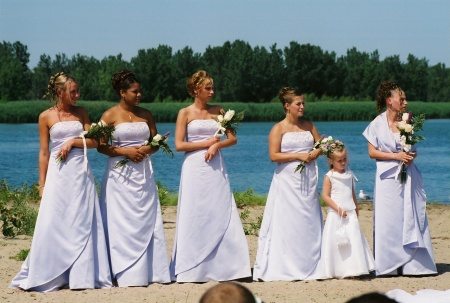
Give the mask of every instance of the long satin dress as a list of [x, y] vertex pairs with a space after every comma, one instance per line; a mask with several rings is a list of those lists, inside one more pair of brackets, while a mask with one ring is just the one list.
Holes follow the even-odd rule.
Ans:
[[[103, 179], [101, 195], [101, 205], [108, 238], [108, 245], [111, 263], [112, 276], [119, 287], [132, 286], [146, 286], [153, 282], [164, 283], [170, 282], [169, 265], [163, 227], [163, 222], [157, 189], [150, 156], [146, 157], [141, 163], [135, 163], [131, 161], [121, 167], [115, 167], [118, 161], [123, 160], [123, 156], [109, 158]], [[116, 126], [113, 136], [113, 145], [125, 147], [143, 145], [150, 135], [150, 131], [146, 122], [137, 122], [133, 123], [122, 123]]]
[[[313, 273], [320, 258], [320, 253], [323, 224], [321, 208], [319, 203], [317, 169], [316, 160], [306, 164], [302, 173], [294, 172], [300, 161], [278, 163], [275, 170], [270, 188], [259, 235], [257, 255], [254, 266], [253, 279], [267, 281], [281, 280], [288, 281], [307, 279]], [[314, 139], [310, 132], [303, 132], [288, 132], [283, 135], [281, 145], [281, 152], [288, 153], [307, 153], [313, 149]]]
[[[227, 170], [220, 150], [211, 161], [206, 162], [204, 157], [206, 149], [185, 153], [180, 182], [176, 233], [171, 266], [171, 276], [173, 281], [182, 282], [199, 282], [232, 280], [251, 276], [248, 246], [229, 182]], [[217, 129], [217, 123], [213, 120], [193, 120], [187, 126], [187, 142], [194, 142], [205, 141], [213, 136]]]
[[56, 157], [63, 143], [69, 139], [79, 137], [84, 128], [79, 121], [56, 122], [50, 129], [51, 145], [51, 151], [46, 180], [30, 252], [20, 271], [13, 280], [10, 287], [33, 291], [47, 292], [67, 287], [71, 289], [108, 288], [112, 286], [106, 244], [98, 198], [92, 172], [83, 153], [83, 149], [72, 148], [66, 160], [59, 164]]
[[[404, 275], [424, 275], [437, 273], [426, 211], [426, 196], [422, 176], [415, 163], [407, 166], [407, 180], [405, 184], [401, 184], [398, 177], [400, 162], [393, 160], [376, 160], [376, 176], [374, 192], [374, 252], [377, 269], [377, 275], [385, 275], [398, 274], [398, 268]], [[399, 133], [392, 133], [387, 122], [386, 111], [375, 118], [368, 126], [363, 133], [364, 137], [378, 150], [389, 153], [395, 153], [401, 151]]]

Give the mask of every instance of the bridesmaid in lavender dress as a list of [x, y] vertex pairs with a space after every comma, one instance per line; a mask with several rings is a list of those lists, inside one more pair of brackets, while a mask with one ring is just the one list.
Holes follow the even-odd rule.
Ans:
[[226, 167], [222, 156], [221, 149], [235, 145], [237, 141], [235, 134], [229, 129], [225, 131], [226, 139], [222, 140], [214, 135], [218, 128], [217, 123], [211, 116], [220, 114], [221, 107], [207, 104], [214, 94], [213, 87], [213, 79], [204, 71], [198, 71], [187, 80], [187, 87], [190, 95], [195, 98], [194, 103], [179, 112], [176, 124], [175, 144], [177, 151], [185, 151], [181, 175], [178, 204], [177, 225], [171, 267], [171, 277], [173, 281], [182, 282], [191, 282], [222, 281], [242, 278], [251, 276], [248, 246], [230, 186]]
[[[377, 268], [377, 275], [425, 275], [437, 273], [426, 211], [426, 196], [421, 174], [414, 162], [417, 152], [403, 152], [400, 143], [400, 134], [397, 128], [398, 118], [406, 109], [407, 103], [405, 93], [394, 83], [384, 80], [378, 88], [377, 105], [379, 113], [386, 107], [385, 111], [379, 114], [367, 127], [363, 133], [368, 142], [369, 157], [376, 160], [376, 178], [374, 194], [374, 251]], [[407, 165], [407, 180], [404, 185], [398, 181], [398, 169], [402, 162]]]
[[[305, 105], [304, 97], [297, 89], [286, 87], [278, 94], [285, 111], [287, 118], [274, 125], [269, 135], [269, 149], [270, 159], [278, 164], [275, 170], [269, 192], [259, 235], [257, 255], [252, 279], [267, 281], [282, 280], [289, 281], [306, 279], [312, 275], [320, 258], [321, 238], [323, 224], [317, 186], [318, 182], [316, 159], [323, 153], [321, 149], [313, 149], [314, 142], [318, 141], [320, 137], [316, 127], [309, 121], [299, 118], [303, 116]], [[294, 172], [302, 160], [304, 164], [303, 172]]]
[[[170, 283], [169, 266], [158, 194], [150, 156], [158, 150], [147, 145], [143, 146], [145, 141], [149, 139], [150, 135], [156, 135], [157, 131], [152, 114], [147, 110], [137, 106], [140, 102], [141, 94], [140, 84], [133, 73], [125, 69], [115, 74], [112, 78], [113, 87], [121, 98], [118, 105], [111, 108], [103, 114], [102, 119], [109, 125], [115, 125], [112, 146], [103, 141], [97, 150], [109, 156], [106, 170], [103, 178], [101, 194], [101, 204], [104, 221], [108, 236], [108, 243], [113, 280], [118, 287], [133, 286], [146, 286], [151, 282]], [[122, 167], [116, 167], [117, 162], [127, 157], [130, 161]]]
[[[105, 238], [99, 204], [92, 171], [83, 152], [83, 143], [79, 135], [90, 127], [89, 117], [84, 109], [75, 105], [79, 95], [78, 85], [75, 79], [61, 72], [51, 76], [46, 96], [50, 95], [51, 99], [57, 98], [56, 105], [40, 113], [38, 126], [40, 137], [39, 168], [39, 193], [42, 198], [30, 252], [20, 271], [13, 280], [10, 287], [33, 291], [47, 292], [67, 287], [71, 289], [108, 288], [112, 286]], [[87, 148], [97, 147], [98, 141], [86, 139]], [[51, 139], [51, 151], [48, 150]]]

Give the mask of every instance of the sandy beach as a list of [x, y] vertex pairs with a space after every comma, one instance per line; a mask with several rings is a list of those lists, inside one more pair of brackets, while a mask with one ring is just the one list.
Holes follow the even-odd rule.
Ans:
[[[364, 293], [375, 291], [383, 293], [393, 289], [399, 288], [411, 293], [423, 289], [450, 290], [450, 205], [443, 205], [433, 204], [427, 206], [427, 211], [436, 263], [438, 270], [438, 275], [425, 277], [383, 277], [365, 276], [341, 280], [337, 279], [321, 281], [273, 282], [253, 282], [249, 279], [239, 281], [266, 302], [344, 302], [349, 299]], [[147, 287], [115, 288], [104, 290], [80, 290], [74, 291], [66, 289], [50, 293], [25, 292], [8, 288], [9, 283], [19, 270], [22, 262], [9, 259], [23, 249], [29, 248], [31, 243], [31, 237], [22, 236], [12, 239], [7, 239], [0, 236], [0, 302], [77, 302], [99, 302], [197, 302], [205, 290], [218, 282], [198, 283], [174, 283], [166, 285], [154, 284]], [[168, 253], [171, 254], [174, 236], [176, 215], [176, 207], [166, 207], [163, 214]], [[372, 203], [360, 203], [360, 223], [370, 245], [372, 246]], [[251, 264], [254, 263], [257, 245], [257, 236], [249, 235], [247, 239], [249, 244]], [[248, 222], [256, 221], [257, 217], [262, 215], [264, 207], [251, 207]], [[327, 210], [323, 208], [324, 218]]]

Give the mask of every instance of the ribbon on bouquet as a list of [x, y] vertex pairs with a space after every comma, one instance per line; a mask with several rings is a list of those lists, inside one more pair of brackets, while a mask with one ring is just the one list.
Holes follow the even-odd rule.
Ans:
[[216, 136], [220, 136], [220, 137], [224, 135], [226, 130], [227, 129], [223, 127], [220, 122], [217, 122], [217, 126], [218, 128], [214, 135], [214, 137]]
[[403, 165], [404, 165], [406, 164], [402, 161], [403, 162], [399, 162], [401, 163], [399, 164], [395, 174], [395, 179], [397, 182], [401, 173], [402, 173], [402, 169]]
[[80, 135], [81, 139], [82, 137], [83, 145], [84, 161], [84, 169], [86, 173], [88, 172], [87, 167], [87, 147], [85, 135], [89, 132], [87, 131], [83, 131]]

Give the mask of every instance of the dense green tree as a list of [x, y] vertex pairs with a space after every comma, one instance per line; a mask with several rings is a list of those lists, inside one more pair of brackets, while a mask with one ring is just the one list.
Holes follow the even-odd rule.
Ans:
[[410, 54], [405, 62], [401, 62], [399, 55], [389, 56], [381, 60], [377, 50], [371, 53], [361, 52], [354, 47], [347, 50], [346, 54], [337, 58], [334, 52], [323, 51], [320, 47], [309, 44], [300, 44], [294, 41], [284, 48], [279, 50], [275, 44], [268, 48], [257, 46], [252, 48], [249, 43], [241, 40], [227, 41], [221, 46], [208, 46], [203, 53], [195, 53], [189, 46], [172, 53], [172, 47], [164, 45], [149, 49], [142, 49], [129, 62], [123, 59], [121, 54], [106, 57], [100, 61], [95, 58], [79, 54], [69, 58], [63, 53], [56, 54], [53, 59], [47, 54], [41, 55], [37, 65], [31, 72], [28, 67], [29, 57], [27, 47], [19, 42], [12, 43], [3, 41], [0, 45], [0, 100], [16, 100], [41, 98], [51, 75], [61, 71], [73, 75], [79, 82], [82, 100], [116, 100], [117, 97], [111, 86], [111, 76], [116, 72], [126, 68], [135, 72], [142, 84], [143, 102], [153, 102], [179, 100], [184, 100], [188, 97], [185, 85], [186, 79], [196, 71], [204, 68], [215, 80], [215, 102], [271, 102], [282, 86], [296, 86], [308, 94], [308, 100], [358, 100], [375, 99], [377, 87], [382, 80], [389, 80], [398, 83], [406, 92], [409, 100], [434, 101], [450, 101], [450, 69], [441, 63], [430, 67], [426, 58], [419, 59]]
[[0, 45], [0, 100], [18, 100], [25, 99], [29, 94], [31, 87], [31, 73], [28, 68], [27, 65], [29, 61], [29, 54], [26, 46], [17, 41], [12, 44], [4, 41]]
[[100, 61], [100, 68], [98, 71], [98, 88], [99, 96], [100, 100], [114, 101], [118, 100], [119, 96], [117, 94], [113, 89], [111, 79], [114, 74], [119, 71], [126, 69], [131, 69], [130, 64], [122, 59], [122, 54], [118, 54], [117, 56], [110, 56], [106, 57]]
[[142, 102], [153, 102], [156, 98], [163, 99], [172, 96], [172, 90], [176, 82], [173, 74], [174, 68], [172, 62], [172, 48], [165, 45], [160, 45], [156, 48], [144, 50], [142, 49], [138, 51], [138, 55], [132, 58], [131, 61], [132, 68], [141, 82], [142, 94]]
[[425, 58], [419, 59], [410, 54], [407, 56], [407, 61], [404, 65], [404, 72], [402, 84], [402, 88], [404, 89], [407, 94], [407, 98], [411, 100], [427, 101], [428, 85], [428, 63]]
[[49, 80], [51, 75], [55, 73], [52, 67], [52, 61], [50, 55], [42, 54], [39, 61], [37, 65], [33, 70], [32, 80], [31, 97], [33, 99], [41, 99], [46, 91]]
[[181, 50], [179, 50], [173, 55], [172, 60], [173, 68], [174, 86], [172, 89], [172, 95], [173, 99], [178, 100], [183, 100], [189, 97], [186, 87], [186, 79], [196, 71], [202, 68], [202, 61], [201, 54], [192, 52], [194, 51], [190, 47], [186, 47]]
[[332, 70], [335, 69], [336, 65], [335, 53], [323, 52], [320, 47], [307, 44], [302, 45], [296, 42], [291, 42], [289, 46], [284, 49], [284, 54], [287, 78], [287, 85], [297, 87], [308, 93], [313, 93], [320, 97], [325, 94], [334, 94], [335, 92], [331, 91], [328, 86], [329, 81], [333, 81], [332, 77], [333, 73]]
[[429, 68], [428, 77], [428, 88], [427, 97], [426, 101], [435, 102], [446, 102], [450, 101], [450, 69], [445, 67], [445, 65], [440, 63]]
[[276, 48], [275, 44], [270, 47], [270, 52], [263, 47], [255, 47], [253, 50], [252, 60], [250, 66], [250, 75], [251, 79], [247, 79], [247, 81], [251, 81], [251, 92], [250, 101], [255, 102], [267, 102], [276, 97], [285, 80], [285, 70], [282, 50]]

